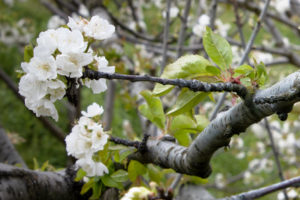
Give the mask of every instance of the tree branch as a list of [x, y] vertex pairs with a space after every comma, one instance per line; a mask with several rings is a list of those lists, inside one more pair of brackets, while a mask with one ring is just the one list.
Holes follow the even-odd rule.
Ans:
[[289, 187], [296, 187], [296, 185], [299, 185], [300, 181], [300, 177], [296, 177], [291, 179], [265, 187], [247, 192], [237, 195], [220, 199], [218, 200], [242, 200], [240, 199], [246, 200], [250, 200], [258, 198], [266, 195], [279, 190]]
[[24, 168], [27, 168], [27, 166], [22, 158], [16, 150], [15, 148], [7, 136], [3, 128], [0, 125], [0, 162], [2, 163], [11, 164], [9, 165], [22, 164], [20, 165]]
[[73, 177], [64, 172], [60, 173], [52, 172], [42, 172], [19, 168], [3, 164], [0, 164], [0, 186], [1, 190], [0, 195], [0, 199], [11, 200], [19, 199], [28, 200], [55, 200], [60, 199], [69, 200], [86, 199], [79, 194], [80, 189], [82, 185], [78, 183], [73, 182]]
[[165, 85], [172, 85], [180, 87], [185, 87], [195, 92], [199, 91], [208, 92], [219, 92], [223, 91], [232, 92], [236, 92], [240, 97], [244, 98], [247, 94], [247, 88], [242, 85], [228, 82], [226, 83], [207, 83], [196, 80], [174, 79], [165, 79], [151, 76], [147, 75], [139, 76], [141, 75], [126, 75], [114, 73], [115, 74], [96, 71], [86, 68], [84, 73], [83, 74], [82, 78], [86, 78], [95, 79], [97, 80], [101, 78], [110, 79], [115, 79], [128, 80], [133, 82], [138, 81], [144, 81], [158, 83]]
[[161, 166], [165, 168], [173, 168], [176, 172], [199, 176], [204, 178], [209, 176], [211, 174], [212, 170], [209, 164], [210, 160], [214, 153], [216, 151], [220, 148], [228, 145], [232, 136], [244, 132], [246, 128], [266, 117], [275, 113], [282, 112], [290, 112], [294, 103], [300, 100], [300, 95], [293, 95], [295, 98], [288, 101], [278, 102], [271, 104], [254, 104], [253, 99], [265, 96], [279, 96], [284, 93], [299, 94], [300, 90], [300, 72], [295, 72], [271, 87], [264, 90], [258, 90], [252, 97], [251, 95], [247, 96], [245, 101], [238, 104], [227, 111], [221, 113], [202, 131], [188, 148], [176, 144], [171, 142], [158, 140], [149, 139], [147, 142], [147, 152], [143, 154], [137, 153], [131, 155], [131, 159], [135, 159], [145, 163], [153, 163]]

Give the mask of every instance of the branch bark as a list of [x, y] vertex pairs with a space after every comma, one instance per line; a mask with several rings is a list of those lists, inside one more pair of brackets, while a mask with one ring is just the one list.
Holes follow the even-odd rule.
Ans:
[[24, 161], [18, 153], [11, 142], [10, 141], [5, 132], [3, 128], [0, 125], [0, 162], [3, 163], [14, 165], [17, 164], [22, 164], [20, 165], [24, 168], [27, 168], [27, 166]]
[[[138, 152], [132, 155], [131, 154], [131, 159], [135, 159], [143, 163], [153, 163], [164, 168], [172, 168], [177, 172], [206, 178], [211, 174], [212, 170], [209, 163], [211, 158], [215, 152], [220, 148], [228, 145], [231, 137], [235, 134], [239, 134], [245, 131], [247, 127], [274, 113], [287, 113], [291, 111], [294, 103], [300, 100], [299, 91], [300, 93], [300, 72], [298, 71], [290, 75], [281, 81], [271, 87], [264, 90], [258, 90], [255, 94], [246, 96], [246, 100], [236, 105], [227, 111], [219, 113], [217, 117], [202, 131], [188, 148], [176, 144], [168, 141], [149, 139], [147, 142], [147, 152], [143, 154]], [[253, 99], [272, 96], [282, 96], [285, 95], [292, 96], [295, 98], [288, 101], [280, 101], [271, 103], [259, 104], [255, 104]]]
[[80, 196], [79, 192], [80, 190], [81, 184], [75, 183], [72, 181], [73, 177], [65, 173], [47, 172], [42, 172], [19, 168], [4, 164], [0, 164], [0, 186], [1, 190], [0, 195], [0, 199], [11, 200], [19, 199], [28, 200], [58, 200], [56, 199], [72, 200], [87, 199], [84, 197]]

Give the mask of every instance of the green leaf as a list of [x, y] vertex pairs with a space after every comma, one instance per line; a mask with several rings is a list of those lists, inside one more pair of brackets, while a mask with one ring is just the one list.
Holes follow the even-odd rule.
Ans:
[[203, 38], [203, 44], [206, 52], [211, 59], [223, 70], [229, 67], [232, 62], [232, 52], [230, 44], [223, 38], [219, 35], [212, 32], [212, 30], [208, 27], [206, 27], [206, 32]]
[[171, 115], [174, 116], [178, 115], [182, 113], [188, 112], [190, 110], [206, 97], [209, 93], [201, 92], [193, 92], [186, 88], [183, 88], [177, 99], [177, 100], [175, 104], [167, 113], [167, 115]]
[[92, 188], [94, 184], [94, 182], [93, 178], [90, 178], [90, 180], [82, 186], [80, 193], [81, 195], [85, 194], [88, 190]]
[[132, 182], [136, 180], [137, 176], [145, 174], [147, 172], [147, 168], [142, 164], [137, 161], [133, 160], [131, 160], [128, 167], [128, 176], [129, 178]]
[[221, 75], [221, 72], [219, 68], [211, 65], [207, 65], [209, 66], [206, 66], [206, 71], [212, 74], [212, 75], [219, 76]]
[[86, 172], [81, 168], [77, 171], [75, 181], [77, 181], [77, 182], [83, 179], [83, 178], [86, 174]]
[[89, 200], [98, 200], [100, 198], [102, 190], [102, 183], [100, 182], [95, 182], [93, 185], [92, 190], [93, 188], [93, 193], [91, 197], [90, 196]]
[[121, 169], [117, 171], [112, 174], [111, 177], [114, 181], [119, 182], [124, 182], [128, 180], [128, 172], [124, 170]]
[[198, 132], [200, 132], [204, 130], [204, 128], [206, 128], [210, 122], [208, 118], [206, 116], [202, 115], [194, 115], [195, 118], [197, 122], [197, 128]]
[[163, 109], [163, 107], [161, 101], [159, 97], [155, 97], [150, 91], [146, 90], [145, 90], [140, 93], [145, 99], [147, 104], [144, 104], [139, 107], [140, 112], [157, 126], [162, 129], [164, 129], [165, 123], [165, 115]]
[[126, 149], [128, 150], [120, 151], [119, 156], [120, 154], [119, 161], [120, 162], [122, 162], [128, 155], [132, 154], [135, 150], [136, 149]]
[[33, 164], [34, 164], [33, 168], [34, 170], [38, 170], [39, 169], [39, 165], [37, 159], [35, 158], [33, 158]]
[[251, 79], [255, 78], [254, 77], [254, 68], [246, 64], [242, 65], [238, 67], [234, 70], [235, 72], [236, 73], [242, 75], [243, 75], [250, 78]]
[[41, 171], [45, 171], [49, 164], [49, 161], [46, 161], [46, 163], [45, 161], [40, 169]]
[[[211, 65], [211, 63], [207, 60], [201, 56], [197, 55], [187, 55], [181, 57], [173, 63], [166, 66], [163, 73], [162, 72], [161, 78], [174, 79], [178, 78], [182, 78], [189, 79], [201, 76], [210, 75], [212, 75], [206, 71], [206, 66]], [[160, 96], [164, 95], [169, 92], [175, 87], [171, 85], [166, 85], [156, 84], [153, 91], [153, 95]]]
[[30, 60], [33, 56], [33, 47], [30, 43], [28, 46], [27, 44], [24, 48], [24, 61], [26, 62], [30, 62]]
[[185, 131], [189, 131], [191, 133], [196, 133], [198, 132], [197, 127], [197, 123], [193, 116], [186, 114], [182, 114], [173, 118], [173, 119], [170, 126], [170, 130], [173, 134], [177, 132]]
[[256, 67], [255, 65], [256, 69], [256, 73], [255, 78], [258, 82], [258, 83], [260, 86], [265, 84], [265, 83], [268, 79], [268, 74], [267, 76], [266, 68], [264, 64], [265, 63], [260, 62], [262, 63], [259, 63]]
[[174, 135], [174, 136], [177, 140], [180, 145], [185, 146], [189, 146], [192, 140], [190, 136], [190, 132], [185, 130], [181, 130], [183, 131], [177, 131]]
[[160, 183], [162, 182], [164, 177], [163, 174], [162, 170], [158, 167], [151, 164], [148, 164], [147, 168], [148, 170], [149, 177], [151, 180], [152, 181], [157, 182], [155, 183]]
[[123, 188], [122, 184], [117, 182], [108, 175], [105, 175], [101, 177], [101, 180], [104, 185], [108, 187], [112, 187], [116, 188], [121, 189]]

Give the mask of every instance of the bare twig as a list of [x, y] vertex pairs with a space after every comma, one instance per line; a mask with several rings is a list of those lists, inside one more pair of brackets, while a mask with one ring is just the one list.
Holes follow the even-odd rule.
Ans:
[[181, 20], [181, 26], [180, 30], [179, 37], [177, 45], [177, 57], [180, 57], [182, 54], [182, 48], [185, 38], [185, 34], [187, 27], [187, 22], [188, 16], [190, 9], [191, 4], [191, 0], [187, 0], [185, 5], [184, 12], [183, 16]]
[[[280, 178], [281, 181], [284, 181], [285, 179], [283, 175], [282, 169], [279, 158], [279, 155], [275, 146], [275, 144], [272, 132], [270, 128], [268, 120], [265, 117], [264, 121], [266, 130], [267, 130], [271, 145], [272, 150], [275, 160], [276, 165], [278, 170], [278, 174]], [[283, 193], [286, 200], [288, 200], [288, 196], [286, 191], [287, 190], [283, 189]]]
[[239, 199], [249, 200], [258, 198], [282, 189], [290, 187], [294, 187], [294, 186], [299, 184], [300, 182], [300, 177], [296, 177], [294, 178], [277, 183], [269, 186], [254, 190], [237, 195], [220, 199], [218, 200], [241, 200]]
[[136, 81], [144, 81], [158, 83], [165, 85], [172, 85], [180, 87], [186, 87], [193, 91], [214, 92], [228, 91], [229, 92], [236, 92], [239, 96], [243, 98], [247, 95], [247, 91], [246, 87], [240, 84], [230, 83], [231, 82], [223, 83], [207, 83], [196, 80], [174, 79], [165, 79], [157, 77], [146, 75], [140, 76], [142, 75], [126, 75], [114, 73], [115, 74], [96, 71], [86, 68], [84, 73], [83, 74], [82, 78], [98, 79], [102, 78], [109, 79], [115, 79], [128, 80], [133, 82]]

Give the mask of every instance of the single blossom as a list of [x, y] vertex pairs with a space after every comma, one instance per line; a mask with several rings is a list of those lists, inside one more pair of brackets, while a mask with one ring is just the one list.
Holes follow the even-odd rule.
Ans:
[[[91, 88], [94, 94], [97, 94], [106, 91], [107, 87], [106, 84], [106, 80], [104, 79], [95, 80], [85, 79], [84, 81], [84, 85], [89, 88]], [[115, 67], [113, 66], [108, 66], [108, 62], [105, 57], [101, 56], [103, 57], [94, 56], [98, 70], [98, 71], [103, 72], [110, 73], [114, 73], [115, 71]]]
[[108, 169], [107, 168], [103, 163], [99, 162], [95, 162], [92, 158], [86, 157], [84, 158], [82, 158], [76, 161], [76, 166], [81, 168], [86, 172], [86, 176], [90, 177], [97, 176], [103, 176], [103, 175], [108, 173]]
[[47, 56], [51, 56], [55, 51], [58, 47], [58, 34], [57, 30], [50, 29], [46, 31], [40, 33], [38, 38], [37, 39], [37, 45], [34, 49], [34, 56], [42, 57]]
[[47, 94], [48, 94], [51, 96], [49, 97], [52, 102], [54, 102], [63, 98], [66, 92], [66, 85], [61, 81], [56, 79], [54, 80], [48, 81]]
[[74, 30], [70, 31], [69, 29], [65, 28], [60, 28], [56, 30], [58, 35], [58, 49], [61, 53], [65, 54], [66, 53], [83, 53], [87, 47], [87, 42], [85, 42], [82, 33], [78, 30]]
[[115, 27], [108, 22], [107, 20], [103, 19], [98, 16], [93, 16], [90, 21], [83, 29], [86, 36], [91, 37], [97, 40], [100, 40], [107, 39], [112, 36], [112, 35], [115, 31]]
[[94, 117], [98, 115], [101, 115], [103, 112], [103, 108], [98, 105], [98, 104], [94, 102], [94, 103], [88, 106], [87, 111], [88, 112], [83, 111], [81, 112], [83, 116], [88, 117]]
[[26, 98], [30, 99], [33, 101], [37, 101], [43, 98], [47, 93], [47, 84], [46, 82], [37, 80], [35, 76], [31, 74], [27, 74], [23, 76], [22, 76], [19, 83], [19, 93]]
[[78, 78], [82, 76], [83, 65], [84, 66], [85, 66], [89, 64], [93, 61], [93, 57], [91, 53], [68, 53], [66, 54], [61, 54], [56, 57], [57, 70], [58, 74], [68, 76], [72, 78], [78, 77]]
[[33, 57], [30, 61], [28, 66], [26, 66], [28, 72], [34, 75], [37, 79], [41, 81], [45, 81], [51, 79], [55, 79], [57, 76], [57, 68], [55, 60], [53, 56], [49, 56], [45, 57]]

